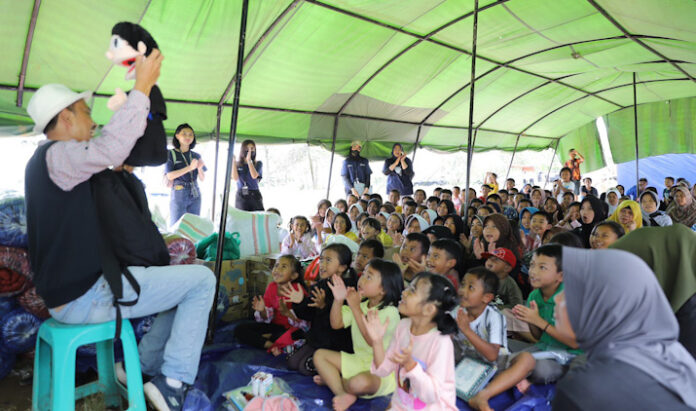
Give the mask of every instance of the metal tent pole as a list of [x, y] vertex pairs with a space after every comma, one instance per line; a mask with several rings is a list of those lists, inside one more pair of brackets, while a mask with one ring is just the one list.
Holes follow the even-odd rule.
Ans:
[[40, 5], [42, 0], [34, 0], [34, 3], [29, 28], [26, 39], [18, 85], [16, 103], [17, 107], [22, 107], [23, 101], [23, 96], [26, 74], [31, 47]]
[[420, 139], [421, 132], [422, 128], [422, 125], [419, 125], [417, 131], [417, 135], [416, 140], [414, 145], [413, 154], [411, 160], [412, 163], [416, 162], [415, 161], [415, 157], [417, 149]]
[[217, 112], [216, 132], [215, 151], [215, 155], [213, 171], [213, 186], [211, 215], [211, 219], [215, 221], [215, 211], [217, 188], [217, 182], [219, 150], [220, 135], [221, 125], [221, 121], [222, 105], [218, 105]]
[[505, 180], [506, 182], [509, 177], [509, 176], [514, 159], [518, 146], [519, 141], [521, 136], [521, 134], [517, 136], [516, 141], [512, 155], [510, 162], [509, 167], [506, 174]]
[[640, 181], [639, 172], [639, 153], [638, 130], [637, 103], [636, 75], [637, 73], [633, 72], [633, 98], [634, 102], [633, 106], [634, 116], [634, 124], [635, 146], [636, 172], [636, 200], [638, 200], [639, 194], [639, 179]]
[[560, 141], [560, 139], [559, 138], [556, 142], [555, 148], [553, 154], [549, 168], [544, 186], [544, 189], [546, 189], [546, 187], [549, 181], [550, 175], [554, 160], [556, 156]]
[[327, 188], [326, 199], [330, 198], [329, 197], [331, 185], [332, 174], [335, 152], [335, 148], [337, 135], [337, 131], [339, 118], [338, 113], [335, 117], [334, 122], [332, 137], [331, 157]]
[[466, 192], [465, 199], [466, 203], [466, 207], [468, 207], [470, 200], [469, 195], [471, 167], [471, 162], [473, 155], [473, 126], [475, 79], [475, 68], [477, 52], [477, 36], [478, 14], [478, 0], [474, 0], [473, 26], [472, 49], [471, 78], [470, 82], [469, 117], [468, 129], [467, 148]]
[[231, 181], [233, 158], [234, 160], [234, 145], [236, 141], [237, 133], [237, 125], [239, 109], [239, 100], [242, 80], [242, 76], [248, 9], [248, 0], [243, 0], [241, 17], [239, 43], [238, 48], [236, 76], [237, 80], [235, 83], [229, 139], [226, 174], [222, 204], [220, 224], [218, 232], [219, 233], [214, 271], [216, 279], [216, 291], [213, 305], [209, 319], [208, 336], [208, 341], [212, 341], [214, 333], [217, 310], [218, 294], [220, 283], [221, 268], [224, 245], [226, 223], [227, 215], [226, 211], [228, 207]]

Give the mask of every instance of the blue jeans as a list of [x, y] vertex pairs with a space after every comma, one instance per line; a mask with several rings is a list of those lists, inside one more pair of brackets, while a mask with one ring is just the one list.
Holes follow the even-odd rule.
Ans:
[[183, 185], [183, 189], [177, 190], [172, 187], [170, 198], [170, 226], [172, 226], [186, 213], [200, 215], [201, 201], [200, 188], [196, 185], [187, 184]]
[[[206, 267], [199, 265], [179, 265], [158, 267], [128, 267], [140, 285], [141, 291], [138, 303], [133, 306], [121, 306], [122, 318], [136, 318], [158, 313], [150, 331], [144, 336], [139, 345], [139, 350], [142, 372], [149, 375], [164, 375], [191, 385], [195, 381], [208, 323], [208, 316], [212, 306], [216, 283], [213, 273]], [[95, 284], [83, 295], [67, 304], [59, 311], [49, 310], [52, 317], [61, 322], [73, 324], [101, 323], [116, 320], [116, 310], [112, 304], [113, 295], [105, 278], [101, 276]], [[128, 281], [122, 276], [124, 301], [135, 300], [136, 294]]]

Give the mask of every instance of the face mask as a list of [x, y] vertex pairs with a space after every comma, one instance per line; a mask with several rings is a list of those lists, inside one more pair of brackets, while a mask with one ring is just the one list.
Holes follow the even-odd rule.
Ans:
[[356, 150], [352, 150], [351, 149], [350, 154], [352, 157], [356, 157], [359, 156], [360, 151]]

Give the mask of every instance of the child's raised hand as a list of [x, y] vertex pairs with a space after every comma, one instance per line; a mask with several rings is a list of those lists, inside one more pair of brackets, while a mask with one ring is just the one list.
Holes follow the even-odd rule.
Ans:
[[519, 304], [515, 306], [512, 310], [515, 317], [520, 320], [536, 326], [542, 329], [546, 322], [540, 317], [537, 304], [532, 300], [529, 307]]
[[349, 306], [352, 307], [359, 307], [361, 302], [361, 297], [359, 293], [354, 287], [351, 287], [347, 289], [347, 291], [346, 300]]
[[414, 273], [419, 273], [424, 271], [428, 271], [426, 269], [426, 257], [424, 256], [423, 255], [420, 262], [410, 257], [408, 265], [411, 268]]
[[381, 341], [385, 334], [389, 324], [389, 318], [386, 319], [384, 324], [382, 324], [379, 318], [377, 310], [372, 310], [367, 313], [365, 317], [365, 323], [366, 331], [371, 341]]
[[304, 298], [304, 294], [301, 288], [296, 290], [291, 284], [287, 284], [282, 286], [280, 295], [285, 298], [289, 301], [296, 304], [301, 303]]
[[466, 248], [464, 249], [468, 249], [470, 245], [470, 240], [468, 236], [464, 233], [461, 233], [459, 237], [459, 242]]
[[290, 315], [290, 311], [285, 301], [281, 299], [281, 301], [279, 301], [278, 308], [279, 313], [284, 316], [287, 317], [291, 316]]
[[392, 237], [392, 238], [394, 245], [399, 245], [403, 244], [404, 238], [402, 234], [397, 232]]
[[476, 259], [480, 260], [484, 251], [484, 246], [482, 242], [478, 237], [474, 241], [474, 245], [473, 249]]
[[329, 282], [327, 283], [333, 294], [335, 301], [342, 302], [346, 300], [347, 290], [344, 282], [340, 276], [334, 274]]
[[390, 359], [393, 362], [399, 364], [405, 368], [408, 372], [414, 367], [416, 363], [412, 356], [413, 346], [413, 338], [411, 335], [409, 338], [409, 345], [406, 347], [401, 349], [393, 354]]
[[461, 332], [463, 333], [470, 329], [470, 320], [467, 312], [464, 308], [460, 307], [458, 310], [456, 321]]
[[266, 308], [265, 305], [263, 298], [259, 296], [254, 296], [252, 302], [252, 306], [255, 311], [260, 312], [264, 312]]
[[326, 305], [325, 300], [326, 294], [324, 290], [319, 288], [315, 288], [312, 292], [312, 296], [310, 298], [312, 302], [307, 305], [310, 307], [315, 307], [319, 309], [324, 309]]

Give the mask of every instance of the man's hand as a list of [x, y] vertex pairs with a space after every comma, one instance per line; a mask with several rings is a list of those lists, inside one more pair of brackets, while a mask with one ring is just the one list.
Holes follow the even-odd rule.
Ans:
[[164, 58], [158, 49], [153, 49], [149, 56], [137, 56], [135, 64], [136, 78], [134, 89], [138, 90], [149, 96], [151, 89], [156, 83], [160, 75], [160, 70], [162, 62]]

